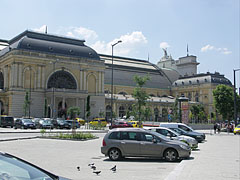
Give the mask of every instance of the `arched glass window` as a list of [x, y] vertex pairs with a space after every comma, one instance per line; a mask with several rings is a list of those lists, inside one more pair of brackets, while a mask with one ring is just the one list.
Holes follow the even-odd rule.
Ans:
[[67, 89], [77, 89], [77, 84], [74, 78], [69, 72], [63, 70], [55, 72], [53, 75], [52, 74], [48, 81], [47, 88], [54, 88], [52, 87], [62, 89], [64, 88]]

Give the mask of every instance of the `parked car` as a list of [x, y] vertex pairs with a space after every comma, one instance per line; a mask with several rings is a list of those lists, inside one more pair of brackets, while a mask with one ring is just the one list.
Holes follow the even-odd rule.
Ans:
[[[136, 121], [132, 120], [133, 121], [127, 121], [131, 124], [133, 124], [131, 125], [135, 128], [139, 128], [140, 127], [139, 122], [140, 121]], [[141, 125], [141, 129], [143, 126], [144, 125]]]
[[57, 127], [55, 128], [62, 129], [71, 129], [71, 125], [65, 120], [57, 120]]
[[183, 135], [195, 138], [199, 143], [203, 141], [204, 139], [202, 135], [198, 133], [193, 131], [194, 132], [188, 132], [182, 129], [178, 128], [169, 128], [182, 135]]
[[46, 120], [42, 119], [39, 121], [39, 125], [38, 123], [37, 128], [42, 129], [53, 129], [54, 127], [54, 126], [51, 121], [52, 120]]
[[90, 125], [96, 126], [99, 125], [105, 127], [107, 124], [107, 122], [105, 118], [94, 118], [91, 122], [90, 120]]
[[12, 128], [13, 128], [14, 124], [14, 118], [10, 116], [2, 115], [0, 117], [0, 127], [8, 127], [8, 126]]
[[240, 134], [240, 124], [238, 124], [234, 129], [233, 133], [236, 135], [237, 133]]
[[188, 136], [182, 135], [181, 135], [178, 133], [170, 129], [163, 127], [144, 127], [145, 129], [153, 131], [165, 136], [170, 139], [174, 140], [178, 140], [184, 142], [189, 145], [192, 149], [194, 149], [198, 148], [198, 143], [196, 139]]
[[168, 161], [175, 161], [182, 158], [188, 158], [191, 153], [191, 148], [186, 144], [180, 141], [171, 140], [155, 132], [145, 130], [141, 128], [118, 128], [109, 131], [105, 136], [102, 142], [101, 152], [106, 156], [109, 156], [110, 160], [116, 161], [124, 157], [148, 157], [163, 158]]
[[184, 131], [179, 131], [178, 133], [182, 135], [186, 135], [192, 137], [194, 137], [198, 142], [202, 142], [206, 137], [204, 133], [201, 133], [194, 130], [190, 127], [185, 124], [181, 123], [160, 123], [160, 127], [164, 127], [174, 130], [174, 129], [178, 129], [178, 128]]
[[79, 128], [80, 128], [80, 123], [79, 125], [78, 121], [74, 120], [66, 120], [66, 123], [68, 123], [71, 129], [72, 128], [76, 128], [74, 129]]
[[36, 125], [35, 124], [31, 119], [16, 119], [14, 126], [15, 129], [19, 128], [24, 129], [36, 129]]
[[76, 120], [81, 124], [79, 125], [83, 125], [81, 126], [85, 125], [85, 120], [81, 118], [76, 118]]
[[133, 125], [132, 124], [125, 121], [115, 121], [110, 128], [110, 129], [117, 128], [124, 128], [133, 127]]
[[19, 180], [21, 179], [28, 180], [32, 179], [37, 180], [71, 180], [66, 178], [60, 177], [41, 168], [15, 156], [5, 153], [0, 152], [0, 179], [3, 180]]

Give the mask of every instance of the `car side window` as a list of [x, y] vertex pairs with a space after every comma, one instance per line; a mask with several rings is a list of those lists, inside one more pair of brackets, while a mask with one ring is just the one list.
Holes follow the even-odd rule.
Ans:
[[163, 129], [158, 129], [157, 132], [165, 136], [167, 136], [168, 132], [167, 130]]
[[145, 133], [141, 133], [141, 141], [145, 141], [152, 142], [154, 137], [153, 135]]
[[135, 132], [122, 132], [122, 138], [120, 139], [125, 140], [137, 140], [137, 133]]
[[180, 128], [186, 131], [190, 131], [190, 129], [185, 126], [181, 125], [179, 125], [179, 129]]
[[113, 132], [109, 135], [109, 139], [114, 139], [119, 140], [120, 138], [120, 132]]

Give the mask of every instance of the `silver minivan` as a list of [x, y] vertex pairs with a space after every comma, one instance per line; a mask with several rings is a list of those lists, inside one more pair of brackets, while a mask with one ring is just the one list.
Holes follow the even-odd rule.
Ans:
[[109, 156], [110, 159], [114, 161], [119, 160], [124, 157], [150, 157], [163, 158], [168, 161], [176, 161], [176, 160], [189, 157], [191, 153], [191, 148], [186, 144], [180, 141], [170, 140], [163, 136], [158, 133], [145, 130], [141, 128], [118, 128], [112, 130], [107, 133], [103, 139], [101, 151], [105, 156]]

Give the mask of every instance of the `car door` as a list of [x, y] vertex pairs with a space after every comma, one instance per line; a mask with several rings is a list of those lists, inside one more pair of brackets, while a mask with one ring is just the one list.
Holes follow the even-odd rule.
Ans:
[[126, 155], [139, 156], [140, 154], [140, 141], [138, 141], [138, 133], [136, 132], [130, 132], [125, 131], [121, 132], [121, 140], [120, 145], [121, 143], [121, 148]]
[[148, 156], [161, 157], [161, 156], [163, 149], [164, 146], [162, 142], [161, 143], [161, 139], [156, 136], [153, 135], [149, 133], [140, 133], [140, 150], [141, 156]]

